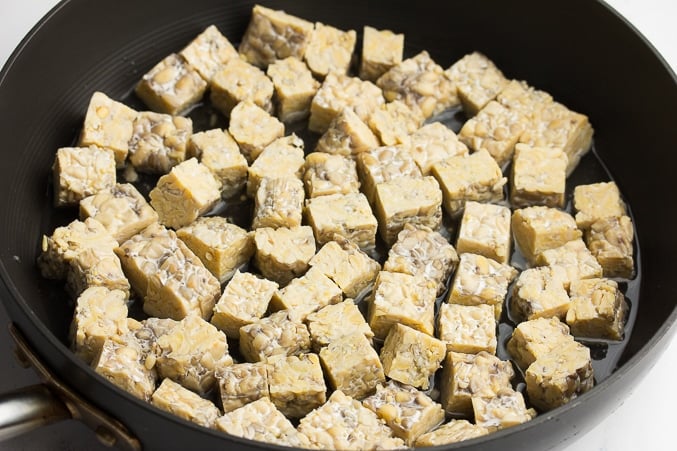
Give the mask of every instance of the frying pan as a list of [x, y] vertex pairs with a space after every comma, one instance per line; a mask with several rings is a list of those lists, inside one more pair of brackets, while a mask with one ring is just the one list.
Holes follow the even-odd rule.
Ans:
[[[408, 55], [425, 48], [445, 67], [473, 49], [485, 52], [510, 77], [528, 80], [571, 108], [588, 114], [596, 129], [595, 150], [615, 178], [632, 210], [641, 247], [638, 263], [643, 275], [634, 328], [619, 362], [620, 368], [588, 393], [569, 404], [525, 424], [446, 449], [546, 449], [590, 428], [600, 417], [617, 406], [636, 381], [651, 367], [669, 341], [677, 316], [676, 286], [672, 282], [677, 237], [671, 234], [676, 214], [671, 206], [674, 192], [666, 189], [676, 158], [670, 148], [677, 140], [673, 117], [677, 102], [677, 85], [674, 75], [638, 35], [600, 1], [577, 0], [555, 4], [537, 1], [449, 1], [327, 2], [290, 0], [261, 3], [342, 28], [360, 29], [363, 24], [405, 32]], [[263, 448], [260, 444], [206, 430], [151, 407], [104, 381], [70, 353], [65, 343], [72, 307], [60, 288], [41, 279], [35, 267], [39, 237], [73, 217], [74, 213], [53, 211], [46, 182], [55, 149], [74, 142], [92, 90], [103, 90], [114, 98], [127, 98], [138, 77], [166, 55], [179, 49], [206, 26], [214, 22], [235, 43], [246, 27], [252, 2], [196, 0], [190, 2], [171, 0], [97, 2], [74, 0], [61, 3], [14, 55], [0, 76], [0, 132], [8, 152], [0, 168], [3, 216], [0, 220], [0, 293], [14, 325], [14, 332], [32, 362], [54, 377], [43, 400], [55, 392], [66, 397], [65, 406], [100, 428], [99, 433], [123, 447], [142, 446], [146, 449], [190, 448]]]

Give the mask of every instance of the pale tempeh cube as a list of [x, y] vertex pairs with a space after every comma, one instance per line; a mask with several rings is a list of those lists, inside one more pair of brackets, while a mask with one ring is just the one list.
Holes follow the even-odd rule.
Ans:
[[624, 335], [625, 317], [628, 310], [628, 305], [622, 292], [619, 288], [618, 283], [609, 279], [586, 279], [572, 282], [570, 287], [571, 305], [566, 315], [566, 321], [570, 328], [572, 334], [578, 337], [597, 338], [604, 338], [612, 340], [622, 340]]
[[591, 252], [603, 269], [603, 276], [608, 277], [617, 277], [632, 278], [634, 266], [633, 249], [634, 231], [631, 218], [627, 216], [620, 216], [601, 219], [592, 223], [585, 233], [585, 241]]
[[303, 172], [304, 160], [304, 141], [296, 135], [293, 134], [288, 136], [275, 139], [274, 141], [267, 145], [248, 169], [247, 190], [247, 195], [252, 198], [256, 193], [261, 181], [265, 178], [282, 178], [287, 177], [300, 179]]
[[398, 383], [390, 380], [385, 386], [379, 385], [375, 394], [364, 400], [363, 405], [376, 413], [393, 431], [396, 436], [402, 438], [408, 446], [413, 446], [419, 436], [431, 430], [444, 421], [445, 414], [440, 404], [436, 403], [427, 395], [412, 387]]
[[568, 159], [565, 153], [559, 148], [538, 147], [532, 147], [519, 143], [515, 147], [515, 152], [513, 158], [510, 196], [511, 204], [515, 207], [523, 207], [531, 205], [542, 205], [550, 207], [564, 207], [565, 202], [566, 168]]
[[274, 293], [270, 303], [270, 309], [274, 311], [287, 310], [290, 320], [300, 322], [305, 320], [309, 314], [321, 308], [331, 304], [336, 304], [342, 300], [342, 290], [318, 268], [311, 268], [302, 276], [292, 280], [289, 284]]
[[320, 361], [331, 386], [335, 390], [340, 390], [345, 394], [356, 399], [361, 399], [373, 393], [377, 385], [385, 382], [385, 377], [382, 365], [378, 354], [364, 334], [356, 330], [333, 341], [319, 351]]
[[103, 287], [113, 290], [119, 290], [125, 293], [125, 297], [129, 299], [130, 291], [130, 284], [125, 275], [122, 269], [120, 260], [111, 248], [87, 248], [78, 253], [70, 262], [66, 277], [66, 289], [73, 298], [77, 297], [85, 290], [90, 287]]
[[462, 218], [456, 244], [457, 253], [472, 253], [482, 255], [504, 264], [509, 263], [512, 241], [511, 226], [511, 213], [509, 208], [500, 205], [479, 203], [474, 201], [468, 201], [465, 205], [465, 209]]
[[110, 98], [102, 92], [94, 92], [90, 100], [79, 139], [78, 145], [84, 147], [94, 146], [110, 150], [114, 153], [117, 168], [124, 166], [133, 132], [133, 123], [138, 113], [127, 106]]
[[228, 222], [226, 218], [217, 216], [215, 217], [202, 217], [177, 231], [177, 235], [200, 259], [208, 270], [223, 284], [230, 279], [236, 270], [247, 263], [254, 253], [254, 247], [253, 236], [245, 230], [234, 224]]
[[177, 54], [172, 53], [157, 64], [144, 75], [135, 87], [135, 93], [151, 110], [161, 113], [176, 115], [184, 112], [201, 100], [207, 88], [207, 82], [203, 79], [198, 71]]
[[227, 198], [239, 193], [246, 182], [248, 165], [246, 159], [241, 153], [238, 145], [228, 131], [217, 129], [196, 133], [191, 136], [187, 145], [187, 158], [195, 157], [204, 165], [210, 169], [221, 183], [222, 196]]
[[528, 85], [525, 81], [511, 80], [501, 91], [495, 100], [510, 110], [518, 112], [526, 118], [528, 126], [536, 121], [539, 117], [541, 111], [553, 102], [552, 96], [544, 91], [538, 90]]
[[169, 378], [191, 390], [203, 394], [212, 389], [216, 381], [214, 373], [217, 369], [234, 364], [233, 360], [228, 351], [228, 343], [225, 335], [210, 323], [195, 315], [189, 315], [180, 321], [171, 329], [157, 338], [156, 345], [156, 358], [155, 367], [160, 377]]
[[583, 230], [588, 229], [595, 222], [601, 219], [612, 217], [619, 217], [627, 215], [627, 210], [624, 202], [621, 198], [620, 192], [616, 183], [612, 182], [604, 182], [585, 185], [579, 185], [574, 188], [574, 195], [573, 202], [576, 222], [579, 228]]
[[524, 371], [535, 361], [541, 357], [546, 355], [556, 349], [561, 348], [573, 341], [573, 337], [567, 324], [561, 321], [556, 317], [549, 318], [539, 318], [522, 322], [517, 325], [512, 334], [510, 339], [507, 344], [507, 349], [514, 362]]
[[268, 113], [273, 113], [273, 104], [272, 100], [274, 89], [273, 83], [261, 69], [238, 58], [234, 58], [229, 60], [214, 73], [210, 85], [210, 98], [212, 105], [227, 117], [231, 116], [231, 112], [238, 103], [248, 101], [253, 103]]
[[100, 353], [104, 343], [108, 339], [128, 332], [127, 319], [128, 310], [126, 302], [127, 298], [124, 292], [103, 287], [89, 287], [77, 299], [69, 331], [69, 338], [71, 346], [76, 355], [89, 364]]
[[113, 188], [116, 182], [116, 164], [115, 157], [112, 151], [97, 147], [64, 147], [57, 150], [52, 169], [53, 175], [54, 197], [54, 205], [57, 207], [78, 205], [81, 200], [87, 197], [109, 189]]
[[278, 178], [264, 178], [260, 182], [254, 197], [254, 214], [252, 222], [252, 229], [266, 227], [277, 228], [282, 227], [293, 228], [301, 225], [303, 213], [303, 204], [305, 195], [303, 183], [299, 178], [284, 177]]
[[334, 194], [346, 194], [359, 192], [360, 183], [359, 183], [355, 161], [347, 157], [320, 152], [314, 152], [307, 155], [305, 159], [304, 172], [304, 181], [308, 198]]
[[438, 315], [437, 337], [445, 343], [448, 351], [459, 352], [473, 354], [484, 351], [495, 355], [497, 346], [496, 331], [496, 321], [493, 307], [489, 305], [466, 306], [466, 305], [444, 303], [440, 307]]
[[577, 227], [575, 220], [571, 215], [559, 209], [542, 206], [534, 206], [515, 210], [512, 216], [511, 223], [516, 245], [528, 262], [533, 264], [541, 253], [546, 250], [556, 248], [570, 241], [580, 238], [583, 234]]
[[308, 42], [304, 57], [306, 63], [315, 76], [321, 79], [331, 72], [343, 74], [347, 73], [353, 58], [353, 53], [356, 41], [356, 32], [353, 30], [344, 31], [322, 23], [317, 22]]
[[238, 144], [242, 153], [250, 164], [253, 162], [263, 150], [267, 146], [276, 139], [284, 136], [285, 130], [284, 124], [251, 101], [245, 101], [236, 105], [231, 111], [228, 131]]
[[367, 319], [372, 330], [377, 338], [384, 339], [395, 324], [402, 324], [431, 336], [434, 334], [434, 314], [436, 290], [436, 284], [420, 276], [415, 276], [407, 274], [381, 271], [375, 281], [373, 291], [369, 301], [369, 307]]
[[349, 107], [345, 107], [340, 112], [330, 123], [327, 129], [317, 142], [316, 151], [349, 157], [353, 157], [362, 152], [376, 148], [380, 145], [379, 140], [361, 118]]
[[321, 449], [354, 450], [366, 451], [380, 449], [392, 449], [403, 448], [406, 444], [400, 439], [394, 437], [391, 429], [373, 412], [365, 407], [358, 401], [338, 390], [333, 392], [328, 401], [322, 406], [302, 418], [297, 430], [308, 438], [312, 448]]
[[566, 273], [562, 267], [543, 267], [529, 268], [520, 273], [513, 287], [510, 310], [519, 321], [556, 317], [563, 320], [566, 316], [571, 304], [569, 296], [565, 287]]
[[447, 69], [446, 73], [456, 86], [459, 98], [466, 113], [471, 116], [475, 115], [490, 101], [495, 99], [498, 93], [509, 83], [503, 74], [489, 58], [477, 51], [466, 55]]
[[319, 352], [324, 347], [334, 342], [344, 336], [354, 333], [361, 333], [371, 342], [374, 335], [359, 309], [352, 299], [347, 299], [339, 303], [326, 306], [315, 312], [310, 314], [306, 317], [306, 321], [310, 335], [314, 351]]
[[338, 194], [318, 197], [307, 200], [305, 210], [308, 222], [313, 229], [317, 244], [323, 244], [336, 239], [336, 236], [353, 242], [362, 250], [370, 250], [374, 248], [378, 222], [373, 214], [366, 197], [361, 193], [353, 193], [345, 195]]
[[326, 132], [334, 118], [338, 116], [344, 108], [351, 108], [362, 121], [367, 121], [369, 116], [381, 105], [385, 102], [381, 90], [373, 83], [343, 74], [329, 73], [314, 97], [311, 103], [308, 129], [313, 132], [322, 133]]
[[268, 359], [268, 375], [270, 399], [280, 411], [289, 418], [302, 418], [314, 409], [325, 403], [327, 391], [319, 358], [317, 354], [309, 353], [296, 356], [277, 355]]
[[279, 10], [270, 9], [256, 4], [252, 11], [252, 16], [238, 49], [241, 56], [250, 63], [264, 68], [276, 60], [292, 56], [302, 60], [314, 27], [313, 23], [307, 21]]
[[357, 165], [358, 173], [361, 183], [361, 188], [370, 203], [374, 203], [376, 192], [376, 186], [381, 183], [397, 180], [404, 178], [421, 178], [422, 174], [411, 154], [408, 150], [406, 146], [401, 145], [399, 146], [383, 146], [367, 151], [359, 153], [357, 157]]
[[210, 83], [215, 72], [224, 64], [229, 60], [238, 57], [238, 53], [228, 39], [220, 32], [216, 26], [210, 25], [190, 42], [187, 46], [182, 49], [179, 53], [191, 66], [197, 70], [204, 80]]
[[310, 104], [320, 86], [319, 82], [313, 78], [312, 74], [305, 63], [299, 59], [291, 56], [277, 61], [267, 67], [267, 74], [272, 80], [274, 87], [274, 102], [276, 111], [281, 121], [288, 123], [295, 122], [306, 118], [310, 113]]
[[93, 218], [102, 224], [105, 228], [120, 244], [158, 220], [157, 212], [151, 207], [140, 192], [131, 184], [116, 184], [111, 189], [101, 191], [80, 201], [79, 212], [80, 219]]
[[433, 61], [427, 51], [422, 51], [415, 56], [407, 59], [394, 66], [377, 79], [376, 84], [381, 88], [387, 101], [401, 100], [412, 109], [418, 109], [423, 117], [427, 118], [444, 110], [459, 104], [456, 88], [440, 66]]
[[268, 373], [268, 365], [262, 361], [255, 363], [241, 363], [219, 368], [215, 372], [220, 401], [224, 412], [230, 412], [252, 402], [262, 398], [268, 398], [269, 394]]
[[432, 431], [422, 435], [416, 440], [415, 445], [418, 447], [423, 447], [438, 446], [455, 443], [489, 434], [489, 430], [485, 427], [474, 424], [462, 419], [452, 419], [447, 423]]
[[408, 144], [409, 150], [423, 175], [432, 175], [431, 171], [434, 164], [445, 160], [452, 157], [467, 155], [469, 152], [467, 146], [458, 140], [458, 138], [454, 132], [441, 122], [433, 122], [424, 125], [410, 135]]
[[280, 311], [252, 323], [241, 327], [239, 333], [239, 347], [242, 354], [249, 362], [268, 361], [271, 357], [279, 355], [283, 356], [300, 354], [310, 350], [310, 337], [306, 326], [301, 323], [292, 321], [286, 311]]
[[154, 406], [178, 416], [182, 418], [196, 423], [204, 427], [212, 428], [220, 415], [219, 409], [210, 401], [189, 390], [167, 378], [163, 380], [161, 384], [153, 394], [150, 401]]
[[527, 409], [522, 393], [511, 388], [504, 388], [491, 397], [472, 396], [473, 415], [477, 425], [484, 427], [491, 431], [499, 430], [527, 422], [535, 416], [535, 412], [531, 409]]
[[236, 271], [232, 278], [226, 286], [220, 299], [215, 305], [211, 323], [221, 330], [230, 338], [239, 339], [239, 328], [252, 323], [263, 317], [267, 310], [271, 298], [278, 287], [277, 283], [256, 276], [250, 273]]
[[408, 144], [410, 140], [409, 136], [422, 126], [423, 118], [417, 109], [412, 109], [403, 102], [396, 100], [382, 105], [372, 113], [368, 120], [368, 125], [379, 139], [383, 145], [391, 146], [401, 144]]
[[557, 248], [547, 250], [541, 253], [536, 261], [536, 265], [541, 266], [561, 266], [564, 270], [566, 275], [563, 275], [565, 287], [568, 291], [570, 283], [576, 280], [583, 279], [597, 278], [602, 276], [603, 270], [595, 258], [586, 247], [582, 239], [579, 238], [568, 242]]
[[378, 30], [369, 26], [365, 26], [363, 30], [362, 52], [361, 57], [359, 74], [360, 78], [371, 81], [375, 81], [392, 67], [400, 63], [403, 59], [404, 41], [404, 35], [395, 33], [390, 30]]
[[312, 228], [308, 226], [301, 226], [292, 228], [281, 227], [276, 229], [270, 228], [258, 228], [254, 233], [254, 242], [256, 247], [254, 262], [259, 271], [267, 278], [280, 284], [285, 285], [294, 278], [305, 273], [309, 266], [309, 262], [315, 254], [316, 246]]
[[173, 167], [169, 173], [162, 176], [158, 181], [156, 186], [149, 194], [151, 206], [158, 212], [160, 224], [177, 229], [188, 225], [207, 212], [221, 199], [221, 183], [206, 166], [199, 162], [194, 157]]
[[431, 168], [432, 175], [436, 178], [442, 189], [445, 209], [449, 215], [454, 216], [461, 212], [465, 205], [466, 201], [489, 202], [497, 202], [504, 199], [503, 187], [507, 183], [507, 179], [503, 175], [500, 167], [486, 150], [480, 150], [469, 155], [466, 153], [448, 158], [433, 164]]
[[152, 112], [140, 112], [133, 122], [133, 134], [129, 142], [129, 160], [135, 170], [146, 173], [157, 174], [166, 174], [173, 167], [185, 160], [187, 142], [193, 130], [192, 119], [180, 116], [174, 116]]
[[436, 372], [445, 356], [446, 352], [446, 346], [444, 342], [402, 324], [395, 324], [390, 330], [381, 349], [380, 356], [386, 376], [396, 381], [426, 390], [430, 385], [430, 378]]

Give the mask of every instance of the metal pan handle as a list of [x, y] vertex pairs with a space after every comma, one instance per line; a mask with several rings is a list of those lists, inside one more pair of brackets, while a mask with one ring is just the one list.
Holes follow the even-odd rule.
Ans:
[[31, 431], [37, 428], [59, 421], [72, 418], [72, 414], [65, 404], [56, 397], [48, 387], [42, 384], [37, 384], [0, 395], [0, 442]]

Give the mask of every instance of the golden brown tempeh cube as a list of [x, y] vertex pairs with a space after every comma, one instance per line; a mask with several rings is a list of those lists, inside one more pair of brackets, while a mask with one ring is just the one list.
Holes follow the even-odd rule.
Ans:
[[578, 337], [603, 338], [614, 340], [621, 340], [624, 335], [625, 317], [628, 310], [628, 305], [622, 292], [619, 288], [618, 283], [609, 279], [589, 279], [585, 280], [572, 281], [570, 289], [571, 305], [566, 316], [566, 321], [570, 328], [572, 334]]
[[129, 160], [136, 171], [153, 174], [166, 174], [173, 167], [185, 160], [187, 142], [193, 131], [192, 119], [188, 118], [152, 112], [141, 112], [136, 117], [133, 124], [133, 133], [129, 143]]
[[422, 174], [411, 154], [408, 150], [406, 146], [401, 145], [399, 146], [383, 146], [367, 151], [359, 153], [357, 157], [357, 165], [358, 173], [361, 183], [361, 188], [371, 205], [375, 201], [376, 191], [376, 186], [379, 184], [404, 178], [421, 178]]
[[210, 25], [178, 53], [196, 70], [197, 70], [204, 80], [210, 83], [215, 72], [224, 64], [229, 60], [238, 57], [238, 53], [228, 39], [220, 32], [216, 26]]
[[308, 198], [334, 194], [346, 194], [359, 192], [360, 183], [359, 183], [355, 161], [347, 157], [340, 155], [334, 155], [322, 152], [314, 152], [306, 155], [303, 177]]
[[309, 353], [296, 356], [277, 355], [268, 359], [268, 375], [270, 399], [283, 414], [290, 418], [302, 418], [314, 409], [325, 403], [326, 399], [326, 387], [318, 354]]
[[301, 323], [292, 321], [286, 311], [280, 311], [252, 323], [241, 327], [239, 333], [240, 340], [239, 345], [242, 355], [250, 362], [266, 361], [276, 355], [294, 355], [310, 351], [310, 337], [306, 326]]
[[284, 177], [278, 178], [265, 178], [261, 180], [254, 197], [254, 216], [252, 222], [252, 229], [266, 227], [277, 228], [282, 227], [293, 228], [301, 225], [303, 213], [303, 204], [305, 195], [303, 183], [299, 178]]
[[528, 261], [533, 264], [541, 253], [546, 250], [556, 248], [570, 241], [580, 238], [583, 234], [577, 227], [575, 220], [571, 215], [559, 209], [542, 206], [534, 206], [515, 210], [512, 216], [511, 223], [516, 245]]
[[539, 318], [522, 322], [518, 324], [514, 330], [510, 339], [507, 344], [507, 349], [514, 362], [524, 371], [536, 360], [558, 348], [561, 348], [573, 340], [573, 336], [569, 334], [570, 328], [556, 317], [549, 318]]
[[312, 74], [305, 63], [297, 58], [292, 56], [276, 61], [268, 66], [267, 73], [274, 85], [274, 102], [276, 111], [281, 121], [288, 123], [295, 122], [306, 118], [310, 113], [310, 104], [320, 86], [319, 82], [313, 78]]
[[272, 99], [274, 91], [274, 87], [272, 82], [261, 69], [238, 58], [234, 58], [229, 60], [214, 73], [210, 86], [210, 98], [212, 105], [227, 117], [231, 116], [232, 111], [238, 103], [246, 101], [253, 103], [268, 113], [273, 113], [273, 104]]
[[457, 352], [472, 354], [484, 351], [495, 355], [497, 346], [496, 331], [496, 321], [493, 307], [487, 304], [472, 306], [445, 303], [440, 306], [438, 315], [437, 334], [439, 339], [446, 343], [447, 350]]
[[560, 148], [532, 147], [518, 143], [515, 147], [515, 152], [513, 158], [510, 197], [512, 206], [523, 207], [531, 205], [544, 205], [550, 207], [564, 207], [565, 201], [567, 155]]
[[254, 103], [250, 101], [244, 101], [236, 105], [231, 111], [228, 131], [238, 144], [242, 153], [250, 164], [253, 162], [263, 150], [267, 146], [276, 139], [284, 136], [285, 130], [284, 124]]
[[423, 175], [432, 175], [431, 171], [434, 164], [445, 160], [452, 157], [467, 155], [469, 151], [466, 145], [459, 141], [455, 133], [441, 122], [433, 122], [424, 125], [410, 135], [408, 144], [409, 150]]
[[339, 155], [354, 158], [358, 153], [377, 148], [380, 144], [378, 139], [362, 119], [349, 107], [345, 107], [339, 113], [330, 123], [327, 129], [319, 139], [315, 151]]
[[519, 321], [556, 317], [563, 320], [566, 316], [570, 306], [569, 296], [565, 287], [566, 273], [562, 267], [556, 267], [545, 266], [543, 267], [529, 268], [520, 273], [513, 287], [511, 303], [511, 312]]
[[219, 409], [210, 401], [189, 390], [167, 378], [163, 380], [161, 384], [153, 394], [150, 401], [155, 406], [189, 421], [194, 422], [202, 426], [212, 428], [220, 415]]
[[608, 277], [617, 277], [632, 278], [634, 267], [633, 249], [634, 231], [632, 221], [627, 215], [619, 217], [610, 217], [593, 222], [590, 227], [585, 233], [585, 241], [591, 252], [603, 269], [603, 276]]
[[309, 314], [325, 306], [342, 301], [342, 290], [318, 268], [310, 268], [304, 275], [293, 280], [287, 285], [274, 293], [270, 303], [270, 309], [274, 311], [282, 310], [286, 310], [291, 320], [300, 322], [305, 320]]
[[507, 85], [508, 81], [492, 61], [484, 55], [478, 52], [474, 52], [466, 55], [446, 70], [447, 75], [456, 86], [459, 98], [466, 113], [470, 116], [477, 114], [489, 101], [494, 100], [500, 91]]
[[361, 57], [359, 74], [360, 78], [375, 82], [377, 79], [391, 68], [401, 62], [403, 58], [404, 42], [404, 35], [400, 33], [396, 34], [390, 30], [378, 30], [366, 25], [363, 29], [363, 36]]
[[102, 148], [92, 147], [64, 147], [57, 150], [53, 166], [54, 205], [57, 207], [78, 205], [81, 200], [87, 197], [109, 189], [113, 188], [116, 182], [116, 162], [113, 152]]
[[248, 169], [247, 190], [247, 195], [252, 198], [256, 193], [261, 181], [265, 178], [301, 178], [305, 161], [304, 158], [304, 144], [303, 140], [294, 134], [276, 139], [268, 145], [267, 145]]
[[227, 413], [262, 398], [268, 398], [269, 394], [268, 373], [268, 365], [263, 362], [257, 362], [255, 363], [241, 363], [219, 368], [215, 372], [215, 376], [223, 411]]
[[308, 315], [306, 321], [310, 335], [314, 351], [319, 352], [324, 347], [347, 335], [354, 333], [360, 333], [366, 337], [370, 343], [374, 335], [370, 327], [366, 322], [364, 317], [352, 299], [347, 299], [339, 303], [326, 306], [315, 312]]
[[268, 228], [258, 228], [254, 233], [254, 239], [256, 250], [254, 257], [254, 262], [261, 273], [267, 278], [276, 282], [281, 285], [285, 285], [294, 278], [305, 273], [309, 266], [309, 262], [315, 254], [316, 246], [312, 228], [308, 226], [301, 226], [292, 228], [281, 227], [276, 229]]
[[457, 252], [478, 254], [495, 260], [500, 263], [507, 264], [510, 258], [512, 240], [511, 227], [511, 213], [509, 208], [500, 205], [479, 203], [474, 201], [467, 201], [461, 222], [456, 244]]
[[610, 217], [619, 217], [627, 215], [625, 202], [621, 198], [619, 189], [615, 182], [603, 182], [586, 185], [579, 185], [575, 187], [573, 200], [576, 222], [579, 228], [586, 230], [596, 221]]
[[353, 53], [356, 41], [356, 32], [353, 30], [344, 31], [323, 23], [317, 22], [315, 28], [310, 37], [305, 53], [304, 58], [308, 66], [315, 76], [321, 79], [331, 72], [346, 74], [352, 61]]

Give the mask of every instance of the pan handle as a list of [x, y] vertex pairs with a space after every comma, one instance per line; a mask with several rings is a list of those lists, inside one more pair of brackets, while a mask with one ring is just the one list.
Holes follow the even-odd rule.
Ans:
[[64, 403], [57, 398], [48, 387], [42, 384], [37, 384], [0, 395], [0, 441], [5, 440], [26, 433], [42, 426], [63, 420], [72, 418], [72, 414]]

